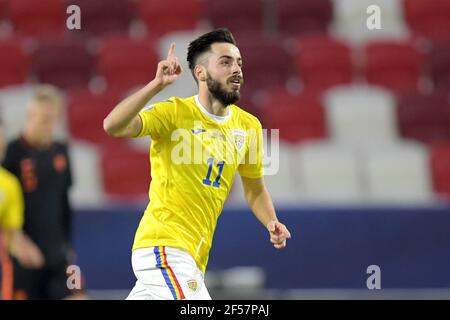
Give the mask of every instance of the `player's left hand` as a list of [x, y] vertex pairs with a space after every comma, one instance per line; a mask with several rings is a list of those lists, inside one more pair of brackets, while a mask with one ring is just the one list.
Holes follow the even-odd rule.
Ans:
[[269, 232], [270, 236], [270, 240], [274, 245], [275, 248], [280, 249], [286, 247], [286, 241], [291, 238], [291, 235], [289, 231], [284, 224], [283, 224], [278, 221], [272, 220], [267, 224], [267, 228]]

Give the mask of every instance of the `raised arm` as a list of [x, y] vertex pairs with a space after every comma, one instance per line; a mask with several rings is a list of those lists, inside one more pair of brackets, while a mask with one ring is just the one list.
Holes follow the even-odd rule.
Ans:
[[154, 79], [144, 87], [119, 103], [108, 115], [103, 122], [103, 128], [108, 135], [114, 137], [135, 137], [141, 131], [142, 123], [138, 114], [148, 101], [167, 86], [175, 82], [181, 73], [182, 69], [174, 52], [176, 43], [172, 43], [168, 52], [167, 59], [163, 60], [158, 63], [156, 74]]
[[244, 189], [245, 197], [250, 208], [258, 219], [267, 229], [270, 236], [270, 241], [274, 244], [274, 248], [281, 249], [286, 246], [286, 240], [291, 238], [291, 235], [285, 225], [279, 222], [270, 196], [265, 186], [263, 178], [252, 179], [250, 178], [241, 177]]

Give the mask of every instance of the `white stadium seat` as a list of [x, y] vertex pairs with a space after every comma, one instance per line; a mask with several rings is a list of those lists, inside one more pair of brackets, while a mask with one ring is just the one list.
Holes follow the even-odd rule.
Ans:
[[333, 140], [339, 143], [358, 145], [370, 143], [391, 142], [397, 139], [397, 129], [394, 98], [390, 93], [383, 89], [375, 87], [359, 85], [353, 85], [349, 86], [341, 86], [327, 91], [324, 100], [329, 126], [330, 135]]
[[74, 205], [83, 207], [84, 206], [92, 207], [104, 205], [105, 199], [102, 184], [100, 165], [100, 159], [98, 150], [95, 145], [79, 141], [75, 141], [70, 144], [69, 152], [71, 163], [73, 185], [70, 193], [71, 199]]
[[359, 202], [363, 196], [357, 158], [355, 151], [351, 148], [330, 143], [312, 143], [302, 145], [298, 150], [296, 157], [295, 171], [292, 173], [296, 175], [296, 179], [301, 184], [300, 188], [299, 199], [308, 202], [332, 203], [353, 202]]
[[[410, 35], [404, 19], [402, 5], [402, 0], [334, 0], [334, 16], [333, 27], [329, 29], [340, 37], [354, 44], [360, 44], [370, 40], [381, 39], [405, 39]], [[381, 29], [369, 29], [366, 22], [373, 13], [367, 13], [367, 8], [372, 5], [377, 5], [380, 9], [380, 15]]]
[[429, 156], [426, 147], [416, 142], [403, 142], [398, 144], [386, 145], [382, 145], [378, 147], [369, 147], [365, 149], [362, 163], [364, 166], [364, 176], [367, 184], [368, 200], [372, 201], [389, 203], [396, 202], [411, 203], [428, 201], [432, 199], [432, 191], [429, 164]]

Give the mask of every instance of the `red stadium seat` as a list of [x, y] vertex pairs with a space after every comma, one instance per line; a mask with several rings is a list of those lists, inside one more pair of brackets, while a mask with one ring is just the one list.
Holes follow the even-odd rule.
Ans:
[[302, 79], [303, 83], [306, 88], [322, 89], [326, 89], [333, 86], [352, 82], [353, 70], [351, 52], [350, 48], [344, 43], [331, 38], [326, 35], [310, 35], [298, 38], [296, 46], [296, 53], [294, 58], [297, 71]]
[[246, 36], [242, 35], [236, 39], [243, 59], [244, 86], [245, 90], [250, 93], [256, 90], [276, 86], [283, 86], [290, 76], [292, 67], [292, 58], [288, 53], [283, 46], [283, 41], [278, 38], [267, 37], [260, 35], [259, 36], [253, 35]]
[[317, 94], [304, 92], [297, 94], [292, 94], [283, 89], [275, 89], [268, 92], [268, 97], [263, 105], [264, 115], [268, 129], [279, 129], [280, 139], [286, 142], [293, 143], [299, 143], [314, 139], [322, 139], [327, 137], [327, 129], [324, 109], [319, 99]]
[[87, 50], [83, 42], [64, 40], [62, 41], [49, 41], [41, 42], [33, 55], [32, 64], [32, 69], [37, 78], [41, 82], [50, 83], [62, 88], [79, 87], [83, 87], [87, 86], [94, 72], [93, 57]]
[[425, 143], [435, 143], [441, 141], [450, 141], [450, 104], [445, 96], [423, 96], [416, 94], [408, 94], [400, 97], [398, 103], [398, 121], [400, 133], [403, 137], [408, 138], [416, 139]]
[[146, 195], [148, 191], [151, 179], [150, 172], [149, 155], [145, 152], [135, 150], [125, 144], [111, 145], [102, 149], [102, 156], [101, 165], [104, 189], [107, 195], [118, 198], [127, 198], [131, 200], [138, 197], [142, 197]]
[[405, 42], [385, 41], [387, 42], [377, 42], [369, 43], [365, 48], [365, 69], [367, 81], [372, 84], [379, 85], [398, 93], [406, 92], [410, 91], [415, 92], [419, 90], [419, 83], [422, 72], [422, 58], [421, 54], [412, 44]]
[[13, 40], [8, 40], [4, 41], [0, 41], [0, 87], [24, 83], [26, 80], [30, 59], [25, 53], [22, 48], [20, 42]]
[[294, 35], [309, 32], [327, 32], [328, 26], [331, 21], [333, 14], [333, 8], [330, 0], [277, 0], [278, 10], [278, 28], [281, 34], [290, 34]]
[[450, 93], [450, 40], [443, 43], [435, 44], [432, 49], [428, 58], [428, 67], [430, 72], [431, 78], [434, 84], [434, 90], [437, 92], [446, 93]]
[[101, 73], [105, 78], [109, 89], [123, 91], [128, 90], [139, 85], [145, 85], [151, 80], [155, 73], [158, 61], [158, 57], [152, 45], [156, 42], [150, 39], [142, 40], [134, 40], [124, 37], [117, 36], [105, 38], [101, 46], [99, 61], [99, 68]]
[[130, 0], [72, 0], [69, 4], [74, 4], [80, 7], [82, 15], [81, 22], [82, 26], [81, 31], [84, 34], [91, 36], [102, 36], [111, 33], [124, 33], [128, 32], [130, 23], [134, 17], [134, 6]]
[[411, 29], [415, 34], [429, 38], [433, 40], [448, 40], [450, 37], [450, 1], [446, 0], [428, 0], [424, 1], [418, 0], [404, 0], [404, 10], [406, 19]]
[[78, 89], [76, 90], [71, 90], [68, 95], [68, 118], [70, 134], [72, 138], [83, 140], [93, 143], [100, 144], [116, 143], [122, 140], [115, 140], [107, 136], [103, 129], [103, 120], [110, 111], [120, 102], [121, 98], [116, 92], [108, 92], [98, 95], [96, 95], [85, 89]]
[[2, 19], [6, 19], [9, 15], [9, 11], [8, 2], [10, 0], [0, 0], [0, 22]]
[[146, 25], [149, 32], [155, 35], [160, 36], [166, 33], [184, 30], [191, 30], [195, 29], [202, 13], [202, 1], [198, 0], [154, 0], [150, 1], [146, 0], [139, 0], [138, 5], [138, 13]]
[[60, 36], [64, 34], [66, 30], [66, 2], [63, 0], [41, 0], [37, 2], [34, 0], [9, 0], [9, 4], [10, 18], [16, 35], [42, 38]]
[[227, 27], [235, 36], [242, 33], [259, 33], [263, 28], [263, 0], [214, 0], [212, 1], [207, 1], [206, 15], [212, 23], [214, 27]]
[[434, 190], [437, 194], [450, 198], [450, 144], [440, 144], [432, 146], [431, 151], [431, 170], [433, 182], [433, 186]]

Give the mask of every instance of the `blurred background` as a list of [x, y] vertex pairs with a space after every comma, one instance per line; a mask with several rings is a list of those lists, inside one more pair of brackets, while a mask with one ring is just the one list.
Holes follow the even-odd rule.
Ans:
[[[66, 100], [65, 121], [58, 131], [58, 138], [69, 142], [74, 182], [70, 199], [75, 207], [74, 238], [78, 264], [83, 272], [87, 293], [94, 299], [124, 299], [135, 282], [131, 266], [131, 247], [135, 231], [148, 201], [147, 192], [150, 179], [148, 157], [149, 139], [120, 140], [108, 138], [102, 130], [102, 119], [123, 98], [153, 78], [157, 62], [164, 57], [171, 42], [176, 41], [176, 53], [185, 66], [180, 80], [152, 100], [159, 101], [174, 95], [183, 97], [195, 94], [197, 89], [186, 63], [187, 45], [193, 38], [214, 27], [228, 27], [233, 33], [243, 56], [245, 83], [239, 105], [260, 118], [264, 128], [279, 129], [279, 173], [265, 177], [281, 220], [291, 229], [293, 237], [284, 251], [278, 253], [270, 244], [266, 231], [253, 216], [245, 204], [239, 178], [235, 184], [219, 221], [206, 277], [212, 297], [217, 299], [402, 298], [450, 297], [450, 85], [450, 0], [50, 0], [0, 0], [0, 111], [10, 139], [19, 134], [25, 120], [26, 103], [38, 83], [51, 83], [64, 90]], [[367, 268], [372, 265], [380, 266], [382, 290], [367, 290]], [[81, 30], [67, 30], [68, 6], [76, 4], [81, 10]], [[372, 15], [366, 11], [371, 4], [380, 7], [381, 29], [369, 30], [367, 21]]]

